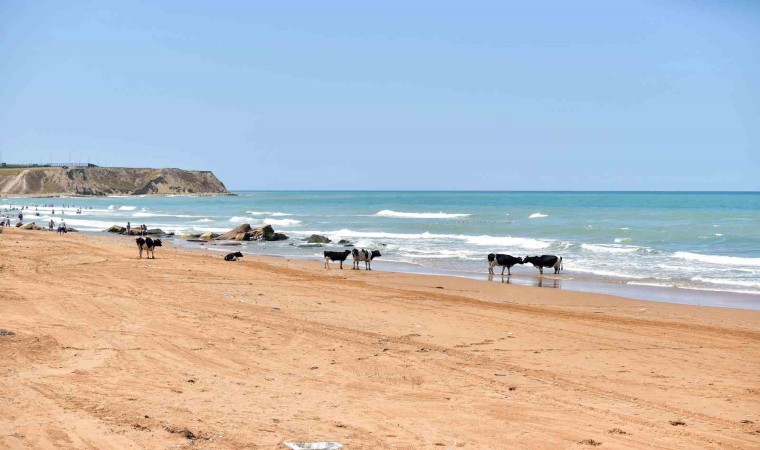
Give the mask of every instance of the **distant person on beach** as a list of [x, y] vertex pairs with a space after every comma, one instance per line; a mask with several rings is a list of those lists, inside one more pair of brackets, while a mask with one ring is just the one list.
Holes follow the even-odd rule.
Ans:
[[130, 222], [127, 222], [126, 229], [126, 235], [130, 235], [131, 230], [131, 226]]
[[51, 219], [49, 223], [49, 231], [53, 231], [54, 227], [54, 221]]
[[67, 232], [65, 221], [62, 220], [59, 224], [58, 229], [58, 234], [64, 233], [68, 233]]
[[23, 213], [19, 212], [18, 216], [18, 220], [21, 221], [23, 220]]

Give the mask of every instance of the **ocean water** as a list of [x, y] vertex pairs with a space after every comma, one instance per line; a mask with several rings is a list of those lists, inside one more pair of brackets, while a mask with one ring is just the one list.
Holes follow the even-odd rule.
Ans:
[[[312, 234], [326, 235], [335, 242], [345, 238], [356, 246], [380, 250], [383, 257], [372, 266], [381, 270], [386, 263], [423, 272], [463, 274], [485, 274], [487, 253], [505, 253], [517, 256], [555, 254], [564, 257], [563, 278], [643, 286], [656, 286], [760, 294], [760, 193], [625, 193], [567, 192], [240, 192], [235, 196], [201, 197], [184, 196], [150, 197], [60, 198], [50, 199], [0, 198], [0, 211], [18, 205], [55, 204], [57, 213], [51, 217], [51, 208], [38, 206], [39, 218], [31, 207], [25, 221], [36, 220], [39, 224], [64, 218], [67, 224], [83, 231], [101, 232], [112, 224], [142, 224], [176, 233], [224, 232], [244, 222], [254, 226], [268, 224], [292, 238], [285, 242], [244, 243], [242, 252], [320, 259], [321, 251], [344, 248], [336, 244], [318, 248], [304, 246], [302, 239]], [[529, 265], [512, 268], [516, 277], [538, 274], [536, 269]], [[80, 215], [73, 212], [76, 207], [85, 208]], [[70, 205], [61, 216], [61, 204]]]

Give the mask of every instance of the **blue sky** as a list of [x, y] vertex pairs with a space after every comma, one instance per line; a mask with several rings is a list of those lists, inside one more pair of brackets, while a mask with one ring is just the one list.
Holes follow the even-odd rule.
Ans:
[[760, 2], [754, 1], [363, 1], [270, 1], [62, 2], [0, 0], [0, 148], [4, 162], [75, 160], [122, 166], [162, 166], [213, 170], [231, 189], [673, 190], [760, 190]]

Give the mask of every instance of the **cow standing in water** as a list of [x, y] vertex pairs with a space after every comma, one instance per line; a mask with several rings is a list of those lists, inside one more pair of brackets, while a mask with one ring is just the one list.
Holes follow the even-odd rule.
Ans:
[[538, 268], [541, 274], [543, 274], [543, 268], [554, 268], [555, 272], [553, 273], [557, 274], [563, 269], [562, 262], [562, 257], [558, 257], [554, 255], [543, 255], [537, 256], [527, 257], [523, 258], [523, 263], [530, 263], [534, 265], [534, 267]]
[[522, 258], [518, 257], [514, 257], [510, 255], [500, 254], [492, 254], [487, 255], [488, 262], [488, 266], [489, 274], [494, 274], [493, 268], [496, 266], [502, 266], [502, 270], [501, 274], [503, 275], [505, 267], [507, 269], [508, 275], [511, 275], [511, 267], [517, 264], [523, 264], [524, 262]]

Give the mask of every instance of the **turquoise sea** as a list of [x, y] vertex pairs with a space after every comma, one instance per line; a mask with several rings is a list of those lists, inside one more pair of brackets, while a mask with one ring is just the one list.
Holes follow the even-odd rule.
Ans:
[[[66, 219], [67, 224], [83, 231], [101, 232], [112, 224], [142, 224], [176, 234], [226, 231], [242, 223], [269, 224], [292, 238], [285, 242], [244, 243], [243, 252], [318, 259], [324, 249], [343, 249], [338, 243], [319, 248], [304, 246], [303, 238], [313, 234], [326, 235], [335, 242], [344, 238], [357, 246], [381, 250], [382, 256], [373, 267], [379, 270], [402, 270], [479, 277], [486, 273], [486, 254], [493, 252], [519, 256], [549, 254], [563, 256], [565, 270], [559, 279], [639, 286], [664, 286], [711, 292], [735, 292], [760, 295], [760, 193], [542, 192], [285, 192], [240, 191], [236, 196], [113, 197], [93, 198], [0, 198], [0, 210], [22, 205], [31, 207], [24, 222]], [[513, 282], [536, 280], [537, 270], [531, 266], [515, 266]], [[51, 208], [37, 206], [38, 218], [32, 205], [55, 204], [57, 213], [51, 216]], [[80, 215], [74, 212], [77, 207], [85, 208]]]

